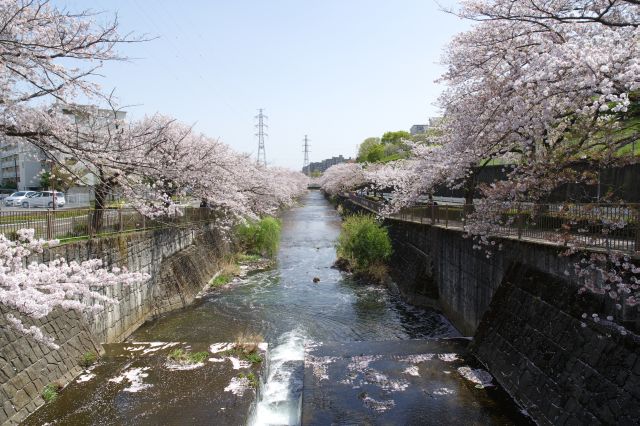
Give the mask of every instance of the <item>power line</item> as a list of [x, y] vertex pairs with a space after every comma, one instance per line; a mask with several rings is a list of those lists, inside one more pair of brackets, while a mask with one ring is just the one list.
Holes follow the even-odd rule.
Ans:
[[257, 133], [255, 134], [258, 138], [258, 142], [257, 163], [259, 165], [267, 166], [266, 153], [264, 140], [267, 135], [264, 130], [267, 126], [265, 121], [268, 117], [263, 114], [263, 109], [258, 109], [259, 113], [255, 118], [257, 119], [256, 129], [257, 127]]
[[310, 145], [309, 144], [309, 140], [307, 135], [305, 135], [304, 138], [304, 155], [303, 172], [307, 175], [311, 174], [310, 173], [309, 166], [309, 155], [310, 151], [309, 149]]

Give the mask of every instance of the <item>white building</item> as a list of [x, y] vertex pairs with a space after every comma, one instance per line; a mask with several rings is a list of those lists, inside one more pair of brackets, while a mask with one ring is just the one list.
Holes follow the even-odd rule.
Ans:
[[[88, 105], [70, 105], [62, 108], [62, 114], [73, 116], [79, 134], [94, 135], [114, 131], [126, 117], [126, 112], [101, 109]], [[73, 165], [73, 159], [69, 158], [65, 158], [66, 166], [79, 177], [78, 186], [92, 187], [97, 184], [97, 177], [92, 171], [82, 164]], [[62, 159], [58, 158], [59, 162]]]
[[35, 190], [40, 189], [40, 175], [43, 168], [45, 157], [44, 153], [38, 148], [27, 142], [20, 141], [18, 138], [4, 137], [0, 142], [0, 185], [5, 188], [15, 188], [18, 190]]

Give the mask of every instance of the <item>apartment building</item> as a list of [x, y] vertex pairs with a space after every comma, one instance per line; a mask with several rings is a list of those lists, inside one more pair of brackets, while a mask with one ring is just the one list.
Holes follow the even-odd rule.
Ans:
[[0, 142], [0, 185], [4, 188], [15, 188], [18, 190], [36, 190], [40, 188], [40, 178], [41, 172], [45, 166], [46, 156], [40, 149], [29, 143], [21, 141], [17, 138], [5, 137]]
[[318, 172], [322, 173], [330, 167], [334, 165], [352, 161], [351, 158], [345, 158], [341, 155], [327, 159], [317, 162], [311, 162], [308, 167], [303, 167], [302, 172], [308, 175], [314, 172]]

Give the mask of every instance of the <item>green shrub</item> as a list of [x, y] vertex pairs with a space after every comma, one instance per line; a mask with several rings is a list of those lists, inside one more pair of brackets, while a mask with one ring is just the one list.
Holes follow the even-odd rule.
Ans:
[[252, 352], [247, 354], [243, 354], [242, 357], [247, 361], [253, 364], [261, 363], [262, 359], [261, 355], [256, 352]]
[[5, 237], [10, 240], [13, 241], [17, 241], [18, 239], [18, 235], [17, 231], [10, 231], [5, 233]]
[[209, 352], [204, 351], [200, 352], [190, 353], [188, 356], [189, 361], [192, 363], [199, 363], [204, 362], [204, 360], [209, 356]]
[[337, 251], [338, 257], [347, 261], [351, 269], [357, 273], [369, 274], [375, 272], [374, 276], [377, 278], [381, 270], [386, 270], [383, 266], [390, 256], [392, 252], [391, 242], [386, 229], [376, 222], [375, 217], [368, 215], [354, 215], [345, 218], [337, 244]]
[[89, 234], [88, 225], [88, 224], [84, 222], [79, 222], [81, 223], [74, 223], [73, 226], [73, 231], [69, 234], [72, 234], [68, 236], [76, 237], [74, 236], [84, 236]]
[[248, 222], [238, 226], [236, 232], [240, 242], [246, 252], [260, 255], [268, 257], [274, 257], [279, 246], [281, 228], [281, 224], [278, 219], [271, 217], [266, 217], [258, 221]]
[[256, 262], [261, 260], [261, 256], [257, 254], [252, 254], [238, 253], [236, 256], [237, 261], [240, 263], [245, 263]]
[[50, 383], [44, 387], [41, 393], [42, 397], [46, 403], [48, 403], [53, 401], [58, 398], [58, 393], [61, 388], [62, 387], [58, 384], [54, 383]]
[[82, 355], [82, 356], [79, 361], [80, 366], [85, 368], [89, 367], [95, 363], [97, 359], [97, 355], [95, 353], [91, 352], [87, 352]]

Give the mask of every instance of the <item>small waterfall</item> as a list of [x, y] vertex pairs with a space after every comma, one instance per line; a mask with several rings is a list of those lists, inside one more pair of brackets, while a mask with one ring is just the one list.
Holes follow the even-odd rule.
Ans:
[[269, 349], [268, 364], [266, 375], [266, 379], [262, 385], [258, 403], [249, 424], [254, 426], [273, 425], [300, 425], [300, 416], [303, 380], [304, 356], [304, 347], [305, 335], [298, 329], [285, 333], [278, 338], [277, 346]]

